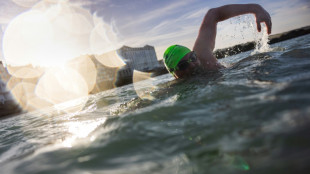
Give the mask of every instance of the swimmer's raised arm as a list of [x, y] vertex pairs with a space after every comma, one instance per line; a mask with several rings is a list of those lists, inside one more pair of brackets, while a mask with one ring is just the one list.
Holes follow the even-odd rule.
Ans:
[[257, 4], [232, 4], [210, 9], [205, 16], [200, 27], [199, 33], [195, 43], [193, 49], [198, 56], [203, 66], [207, 69], [211, 70], [215, 70], [221, 67], [217, 62], [216, 58], [214, 57], [213, 52], [215, 45], [216, 33], [217, 27], [217, 23], [236, 16], [252, 13], [256, 16], [257, 29], [260, 33], [261, 27], [260, 23], [263, 22], [265, 23], [268, 29], [268, 34], [270, 34], [272, 25], [270, 16], [268, 12], [264, 8]]

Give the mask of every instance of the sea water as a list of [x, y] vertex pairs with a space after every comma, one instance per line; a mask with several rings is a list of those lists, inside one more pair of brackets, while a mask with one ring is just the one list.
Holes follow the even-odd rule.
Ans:
[[86, 106], [80, 112], [62, 113], [50, 108], [40, 111], [24, 114], [0, 120], [0, 173], [32, 173], [67, 173], [82, 174], [95, 173], [118, 174], [155, 173], [178, 173], [182, 174], [197, 173], [201, 174], [210, 173], [245, 173], [270, 174], [279, 173], [283, 174], [304, 173], [310, 170], [310, 133], [310, 34], [298, 38], [275, 44], [266, 52], [258, 52], [251, 56], [252, 51], [225, 58], [219, 61], [229, 67], [217, 73], [209, 73], [186, 80], [175, 80], [168, 74], [130, 85], [89, 96]]

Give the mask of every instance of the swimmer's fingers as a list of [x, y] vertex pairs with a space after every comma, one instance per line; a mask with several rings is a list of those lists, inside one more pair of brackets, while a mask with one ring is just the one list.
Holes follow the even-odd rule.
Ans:
[[270, 14], [266, 11], [266, 20], [264, 22], [267, 27], [267, 30], [268, 34], [271, 34], [272, 28], [272, 22]]
[[264, 20], [256, 19], [257, 27], [258, 32], [261, 32], [261, 23], [264, 22], [267, 28], [267, 33], [270, 34], [271, 34], [272, 27], [272, 23], [270, 17], [268, 18], [270, 19]]
[[267, 30], [268, 34], [271, 34], [272, 27], [272, 23], [271, 20], [267, 20], [269, 21], [265, 21], [265, 25], [267, 26]]
[[267, 25], [268, 27], [268, 34], [271, 34], [272, 28], [272, 21], [270, 15], [269, 16], [269, 25]]
[[261, 7], [255, 14], [256, 19], [257, 27], [258, 32], [261, 32], [261, 23], [264, 22], [266, 24], [267, 28], [267, 33], [270, 34], [271, 34], [272, 24], [270, 15], [265, 9]]
[[261, 32], [261, 21], [258, 19], [256, 19], [257, 27], [258, 32]]

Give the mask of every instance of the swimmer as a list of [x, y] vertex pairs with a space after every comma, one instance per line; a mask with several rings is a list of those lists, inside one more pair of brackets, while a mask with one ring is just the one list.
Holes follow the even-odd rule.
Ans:
[[266, 25], [268, 34], [270, 34], [272, 26], [271, 18], [269, 14], [264, 8], [257, 4], [232, 4], [210, 9], [205, 16], [200, 27], [198, 36], [196, 40], [192, 52], [189, 48], [179, 45], [173, 45], [168, 48], [167, 49], [164, 54], [164, 62], [167, 69], [175, 78], [184, 78], [189, 77], [201, 71], [207, 72], [210, 71], [217, 71], [220, 69], [225, 67], [219, 63], [213, 54], [213, 52], [215, 45], [217, 27], [217, 23], [228, 19], [237, 16], [245, 14], [254, 14], [256, 19], [257, 28], [258, 32], [261, 32], [261, 24], [263, 21]]

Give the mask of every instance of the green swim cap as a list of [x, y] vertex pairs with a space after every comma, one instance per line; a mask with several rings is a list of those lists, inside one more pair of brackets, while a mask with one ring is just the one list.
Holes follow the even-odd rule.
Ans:
[[179, 45], [171, 45], [173, 46], [168, 47], [165, 52], [164, 55], [164, 62], [166, 67], [169, 72], [173, 74], [174, 73], [170, 70], [176, 68], [177, 65], [184, 56], [190, 52], [192, 51], [186, 47]]

